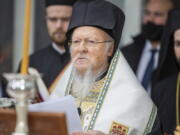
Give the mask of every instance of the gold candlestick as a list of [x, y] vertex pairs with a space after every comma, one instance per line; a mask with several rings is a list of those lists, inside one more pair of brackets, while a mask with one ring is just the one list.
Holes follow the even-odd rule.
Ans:
[[31, 0], [26, 0], [25, 13], [25, 18], [24, 31], [23, 46], [23, 55], [21, 67], [21, 74], [27, 74], [28, 70], [29, 60], [29, 56], [27, 55], [29, 55], [28, 51], [29, 53], [29, 39], [30, 35], [29, 37], [30, 33], [30, 24], [31, 20], [30, 22], [31, 18]]

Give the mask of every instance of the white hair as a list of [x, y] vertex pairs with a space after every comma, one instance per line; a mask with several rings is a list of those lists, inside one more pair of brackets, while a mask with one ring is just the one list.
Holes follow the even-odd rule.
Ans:
[[111, 50], [109, 49], [114, 46], [114, 39], [110, 36], [107, 34], [107, 41], [113, 41], [111, 42], [106, 42], [105, 45], [106, 49], [105, 47], [105, 53], [109, 53], [107, 52]]

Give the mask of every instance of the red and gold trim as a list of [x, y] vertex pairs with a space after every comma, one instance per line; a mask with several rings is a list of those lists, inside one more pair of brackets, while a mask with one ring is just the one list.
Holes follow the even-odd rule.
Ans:
[[113, 121], [111, 125], [110, 131], [109, 132], [110, 134], [121, 135], [128, 135], [129, 128], [128, 127]]

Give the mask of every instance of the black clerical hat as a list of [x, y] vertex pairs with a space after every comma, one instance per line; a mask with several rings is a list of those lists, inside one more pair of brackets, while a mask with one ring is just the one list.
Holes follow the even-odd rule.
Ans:
[[45, 0], [45, 3], [46, 7], [54, 5], [64, 5], [73, 6], [73, 5], [76, 0]]
[[75, 28], [82, 26], [92, 26], [100, 28], [108, 33], [115, 41], [115, 51], [117, 47], [118, 49], [118, 45], [120, 41], [123, 27], [125, 19], [124, 12], [123, 14], [122, 10], [113, 4], [104, 0], [79, 0], [74, 4], [73, 9], [72, 17], [70, 22], [67, 34], [67, 39], [70, 39], [72, 33]]
[[176, 62], [176, 59], [174, 51], [174, 41], [173, 35], [174, 37], [174, 32], [178, 29], [180, 29], [180, 8], [176, 8], [172, 10], [171, 10], [168, 15], [167, 22], [165, 26], [163, 36], [162, 35], [161, 47], [159, 57], [159, 62], [157, 70], [156, 82], [158, 82], [169, 76], [170, 76], [178, 72], [178, 68], [179, 68]]

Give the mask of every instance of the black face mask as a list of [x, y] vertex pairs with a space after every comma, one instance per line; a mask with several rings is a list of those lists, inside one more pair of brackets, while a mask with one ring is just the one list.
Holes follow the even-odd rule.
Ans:
[[157, 25], [151, 22], [146, 23], [148, 24], [143, 24], [142, 29], [142, 33], [145, 38], [151, 41], [160, 41], [161, 39], [162, 33], [163, 35], [163, 30], [164, 26], [162, 25]]

